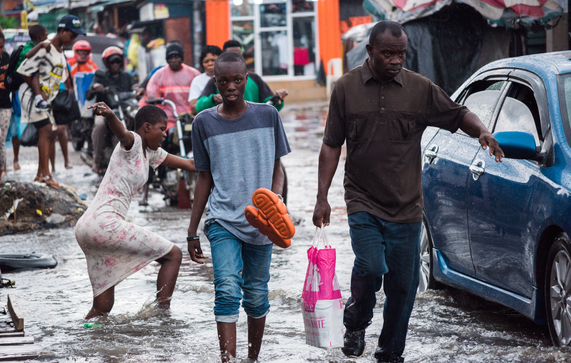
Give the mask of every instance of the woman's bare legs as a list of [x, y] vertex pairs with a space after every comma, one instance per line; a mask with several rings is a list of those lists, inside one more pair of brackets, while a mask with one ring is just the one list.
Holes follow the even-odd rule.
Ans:
[[66, 169], [71, 169], [72, 167], [69, 161], [68, 154], [68, 143], [67, 130], [66, 125], [58, 125], [57, 130], [53, 131], [53, 141], [51, 146], [50, 155], [50, 160], [52, 167], [52, 172], [55, 172], [55, 165], [56, 147], [55, 148], [56, 141], [56, 137], [59, 142], [62, 152], [64, 159], [64, 165]]
[[175, 287], [178, 274], [182, 259], [182, 251], [175, 245], [168, 254], [157, 260], [162, 265], [159, 271], [157, 281], [157, 301], [160, 307], [167, 309], [169, 308], [172, 295]]
[[110, 312], [114, 304], [114, 286], [113, 286], [102, 293], [93, 299], [93, 305], [91, 309], [86, 316], [85, 319], [90, 319], [99, 316], [107, 314]]
[[[170, 301], [173, 293], [182, 259], [182, 251], [175, 245], [170, 252], [158, 260], [162, 265], [159, 271], [157, 282], [157, 301], [162, 308], [170, 308]], [[107, 314], [110, 312], [114, 304], [114, 287], [111, 287], [104, 292], [93, 299], [93, 306], [84, 319], [88, 319]]]
[[71, 169], [72, 167], [68, 157], [68, 142], [67, 129], [67, 125], [58, 125], [57, 135], [64, 159], [64, 165], [66, 169]]
[[42, 179], [46, 177], [51, 175], [49, 168], [49, 162], [51, 144], [53, 139], [52, 124], [47, 124], [39, 129], [38, 151], [39, 155], [38, 171], [36, 177]]
[[15, 135], [12, 139], [13, 151], [14, 155], [13, 164], [14, 171], [20, 170], [19, 159], [19, 153], [20, 145], [19, 138]]
[[56, 132], [54, 131], [52, 131], [53, 135], [53, 138], [50, 144], [50, 151], [49, 158], [51, 165], [51, 172], [54, 173], [56, 172], [55, 167], [55, 156], [56, 152], [55, 145]]

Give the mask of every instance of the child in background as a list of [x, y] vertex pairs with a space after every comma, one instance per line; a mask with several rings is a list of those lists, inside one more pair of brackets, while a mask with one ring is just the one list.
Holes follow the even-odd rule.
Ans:
[[[40, 49], [45, 49], [47, 53], [50, 51], [51, 43], [45, 42], [48, 38], [48, 34], [47, 30], [44, 26], [40, 25], [34, 25], [29, 28], [30, 39], [24, 46], [19, 56], [16, 68], [17, 70], [24, 60], [31, 58], [37, 54]], [[48, 109], [49, 105], [45, 99], [38, 95], [36, 98], [36, 107], [43, 110]], [[35, 84], [39, 85], [39, 79], [34, 75], [32, 79]]]
[[188, 233], [188, 249], [193, 261], [200, 263], [203, 256], [197, 231], [200, 220], [208, 199], [209, 207], [204, 232], [210, 242], [214, 275], [215, 295], [214, 311], [223, 363], [234, 361], [236, 354], [236, 323], [239, 317], [240, 299], [248, 318], [248, 361], [257, 361], [262, 341], [266, 317], [269, 312], [268, 284], [272, 250], [272, 243], [247, 221], [244, 213], [245, 207], [251, 203], [253, 193], [259, 188], [266, 188], [277, 194], [282, 192], [284, 177], [280, 159], [291, 151], [277, 110], [268, 104], [245, 102], [244, 95], [248, 75], [245, 62], [241, 55], [227, 51], [217, 58], [214, 68], [214, 78], [222, 99], [222, 104], [205, 110], [197, 115], [193, 123], [192, 138], [194, 158], [198, 175], [192, 212]]
[[0, 169], [1, 171], [0, 180], [4, 180], [6, 176], [6, 139], [10, 123], [10, 120], [12, 112], [12, 104], [10, 98], [10, 92], [5, 89], [5, 77], [9, 62], [9, 56], [5, 51], [5, 39], [4, 34], [0, 31]]
[[149, 166], [156, 169], [161, 163], [168, 167], [195, 171], [193, 160], [185, 159], [168, 153], [160, 147], [162, 141], [166, 138], [167, 116], [164, 111], [155, 106], [143, 106], [137, 113], [135, 119], [135, 132], [127, 131], [111, 109], [104, 103], [98, 103], [88, 108], [95, 108], [95, 115], [103, 116], [119, 141], [110, 159], [109, 165], [94, 200], [77, 223], [75, 232], [78, 243], [86, 255], [88, 270], [94, 294], [93, 305], [86, 317], [88, 319], [109, 313], [114, 303], [114, 287], [120, 282], [153, 261], [161, 263], [157, 281], [157, 300], [159, 307], [169, 308], [182, 258], [182, 251], [171, 242], [143, 228], [125, 221], [126, 215], [133, 197], [139, 188], [144, 185], [148, 177]]

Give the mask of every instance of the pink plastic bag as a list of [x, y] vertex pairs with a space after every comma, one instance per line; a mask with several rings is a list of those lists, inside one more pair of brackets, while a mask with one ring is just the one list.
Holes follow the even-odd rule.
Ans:
[[[342, 347], [344, 330], [343, 321], [343, 303], [339, 286], [335, 273], [336, 251], [328, 244], [323, 230], [317, 228], [314, 237], [312, 246], [308, 251], [309, 264], [307, 269], [301, 303], [306, 335], [306, 343], [313, 346], [329, 348]], [[322, 244], [321, 250], [318, 245]]]

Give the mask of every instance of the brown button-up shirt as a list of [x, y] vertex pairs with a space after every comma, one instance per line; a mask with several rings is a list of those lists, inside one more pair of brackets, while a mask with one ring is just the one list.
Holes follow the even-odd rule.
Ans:
[[400, 223], [421, 222], [423, 203], [421, 185], [421, 155], [420, 142], [423, 132], [427, 126], [434, 126], [454, 132], [458, 129], [459, 122], [468, 111], [467, 108], [452, 101], [446, 93], [428, 79], [414, 72], [404, 69], [391, 81], [384, 84], [375, 79], [366, 60], [363, 65], [350, 71], [336, 82], [331, 98], [323, 142], [331, 147], [341, 147], [347, 141], [347, 156], [344, 183], [348, 214], [365, 211], [385, 220]]

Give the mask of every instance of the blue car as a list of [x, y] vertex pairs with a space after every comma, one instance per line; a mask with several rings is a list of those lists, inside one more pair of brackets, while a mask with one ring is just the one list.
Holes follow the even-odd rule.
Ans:
[[442, 284], [458, 288], [514, 309], [539, 324], [547, 324], [554, 346], [569, 346], [571, 342], [571, 52], [559, 52], [505, 59], [491, 63], [479, 70], [452, 95], [452, 99], [476, 113], [497, 139], [506, 156], [500, 164], [482, 148], [477, 140], [459, 131], [453, 134], [445, 130], [428, 128], [422, 138], [423, 163], [422, 182], [424, 201], [424, 217], [421, 244], [421, 278], [420, 291]]

